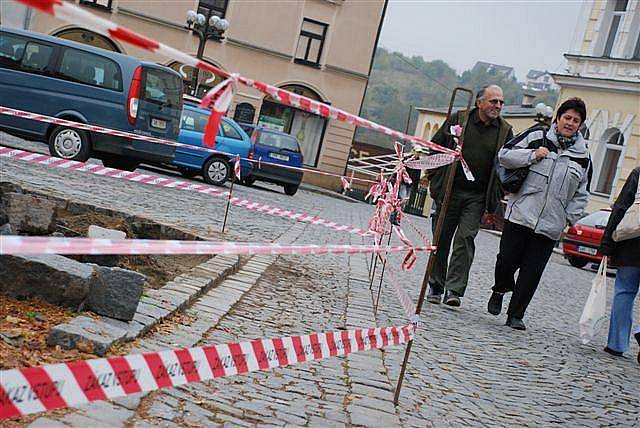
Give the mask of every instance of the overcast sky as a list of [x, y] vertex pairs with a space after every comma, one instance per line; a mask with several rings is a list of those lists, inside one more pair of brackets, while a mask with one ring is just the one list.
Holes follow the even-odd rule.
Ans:
[[519, 80], [523, 80], [530, 69], [561, 71], [564, 64], [563, 54], [567, 52], [572, 44], [578, 18], [583, 0], [514, 0], [506, 1], [484, 0], [390, 0], [380, 39], [380, 46], [409, 55], [420, 55], [426, 60], [443, 59], [459, 73], [472, 67], [478, 60], [513, 67]]

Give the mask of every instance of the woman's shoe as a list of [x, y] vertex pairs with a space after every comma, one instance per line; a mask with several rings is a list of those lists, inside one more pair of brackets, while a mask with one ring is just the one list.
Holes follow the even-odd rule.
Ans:
[[607, 347], [603, 348], [605, 349], [603, 350], [611, 355], [618, 357], [622, 357], [623, 356], [623, 352], [617, 351], [612, 349], [607, 346]]
[[526, 330], [526, 326], [522, 320], [514, 317], [508, 317], [506, 322], [505, 325], [517, 330]]

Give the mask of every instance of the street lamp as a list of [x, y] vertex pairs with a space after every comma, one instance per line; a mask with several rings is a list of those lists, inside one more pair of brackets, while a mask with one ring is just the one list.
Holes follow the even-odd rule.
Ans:
[[[223, 34], [229, 27], [229, 23], [227, 20], [215, 15], [210, 16], [208, 20], [205, 15], [189, 10], [186, 15], [187, 28], [194, 34], [198, 36], [199, 40], [199, 44], [196, 58], [202, 59], [206, 42], [210, 39], [220, 41], [224, 39]], [[199, 69], [194, 66], [192, 80], [191, 95], [196, 96], [197, 92], [198, 77]]]
[[552, 107], [548, 106], [542, 102], [540, 102], [535, 106], [536, 117], [535, 121], [541, 124], [545, 125], [550, 126], [551, 120], [553, 116], [553, 111]]

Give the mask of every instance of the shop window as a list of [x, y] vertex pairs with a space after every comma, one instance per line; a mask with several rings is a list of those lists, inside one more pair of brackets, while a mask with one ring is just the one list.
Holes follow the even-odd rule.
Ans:
[[329, 25], [305, 18], [303, 21], [301, 30], [296, 50], [295, 59], [296, 62], [308, 65], [317, 66], [319, 65], [328, 26]]
[[[169, 67], [178, 72], [181, 76], [183, 80], [183, 85], [184, 93], [201, 98], [211, 89], [223, 80], [220, 76], [218, 76], [207, 70], [198, 69], [179, 62], [175, 62], [169, 65]], [[197, 79], [193, 79], [196, 72], [197, 74]]]
[[198, 6], [198, 13], [203, 14], [206, 18], [208, 23], [210, 16], [217, 16], [221, 18], [225, 17], [228, 4], [228, 0], [200, 0]]
[[112, 6], [112, 0], [80, 0], [80, 4], [104, 9], [109, 10], [111, 10]]
[[605, 132], [605, 140], [604, 153], [600, 162], [597, 182], [595, 192], [606, 195], [610, 195], [612, 191], [615, 178], [622, 155], [624, 140], [622, 133], [616, 129], [612, 129]]
[[[304, 158], [305, 165], [316, 167], [327, 122], [327, 118], [286, 105], [280, 103], [272, 98], [267, 96], [264, 100], [258, 118], [258, 125], [281, 131], [290, 134], [297, 138], [301, 145]], [[312, 99], [321, 101], [320, 97], [313, 91], [305, 87], [298, 85], [289, 85], [282, 88], [289, 91]]]

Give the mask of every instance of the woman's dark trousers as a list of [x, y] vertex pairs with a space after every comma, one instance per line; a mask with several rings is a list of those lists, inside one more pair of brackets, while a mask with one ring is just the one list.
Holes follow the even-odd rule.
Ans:
[[[535, 232], [531, 229], [505, 220], [504, 228], [500, 243], [500, 250], [497, 258], [495, 270], [495, 284], [492, 290], [501, 293], [513, 291], [513, 295], [511, 299], [507, 313], [509, 317], [523, 319], [525, 312], [535, 293], [546, 265], [553, 251], [556, 241]], [[518, 279], [514, 281], [514, 275], [519, 268]]]

